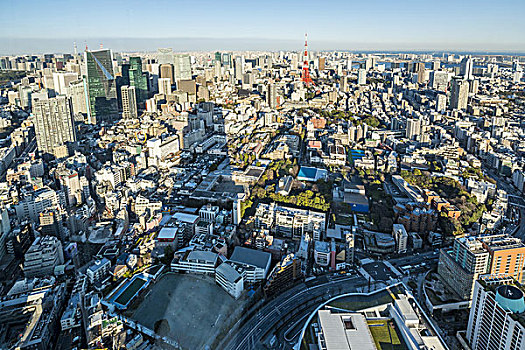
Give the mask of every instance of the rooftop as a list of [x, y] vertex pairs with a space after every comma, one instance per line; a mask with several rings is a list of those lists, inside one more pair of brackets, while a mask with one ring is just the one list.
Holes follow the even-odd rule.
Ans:
[[271, 260], [271, 254], [266, 252], [261, 251], [247, 248], [238, 246], [235, 248], [233, 253], [229, 260], [240, 263], [255, 266], [264, 269], [266, 269], [269, 264]]
[[349, 350], [353, 349], [366, 350], [376, 350], [376, 347], [365, 318], [361, 313], [342, 313], [340, 314], [334, 313], [330, 310], [320, 310], [318, 313], [320, 324], [323, 334], [325, 345], [327, 350]]

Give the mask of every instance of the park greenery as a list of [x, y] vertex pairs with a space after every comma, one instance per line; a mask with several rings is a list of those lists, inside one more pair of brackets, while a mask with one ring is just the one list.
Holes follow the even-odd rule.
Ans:
[[394, 221], [393, 198], [384, 191], [383, 184], [385, 180], [384, 174], [370, 169], [364, 170], [359, 168], [356, 172], [365, 187], [366, 194], [370, 201], [370, 218], [378, 231], [389, 233], [392, 231]]
[[441, 226], [445, 233], [461, 234], [474, 223], [479, 221], [484, 213], [487, 209], [485, 205], [477, 202], [476, 197], [469, 194], [464, 186], [454, 179], [443, 176], [439, 176], [431, 177], [428, 173], [419, 171], [417, 169], [412, 172], [406, 171], [401, 171], [401, 176], [409, 183], [417, 186], [423, 189], [429, 189], [434, 191], [441, 197], [457, 207], [462, 212], [458, 220], [454, 220], [443, 214], [440, 217]]
[[291, 191], [287, 196], [276, 192], [280, 178], [290, 175], [296, 177], [299, 171], [299, 166], [296, 160], [279, 160], [271, 162], [257, 183], [252, 190], [250, 196], [243, 204], [241, 208], [242, 213], [247, 210], [254, 212], [257, 204], [260, 202], [268, 203], [273, 202], [306, 209], [312, 209], [327, 212], [330, 208], [330, 204], [332, 201], [332, 185], [331, 181], [319, 180], [315, 183], [299, 184], [293, 185]]

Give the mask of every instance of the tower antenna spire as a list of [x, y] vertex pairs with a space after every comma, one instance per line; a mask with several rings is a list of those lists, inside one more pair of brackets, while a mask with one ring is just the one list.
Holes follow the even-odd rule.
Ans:
[[301, 80], [308, 86], [312, 83], [313, 83], [311, 77], [310, 79], [309, 68], [308, 50], [307, 39], [307, 33], [305, 33], [304, 58], [303, 56], [302, 78]]

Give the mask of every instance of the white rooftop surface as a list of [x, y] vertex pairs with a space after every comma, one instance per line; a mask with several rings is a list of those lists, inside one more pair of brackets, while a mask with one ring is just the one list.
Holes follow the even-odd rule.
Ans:
[[218, 258], [218, 254], [210, 251], [191, 251], [188, 255], [186, 259], [189, 260], [193, 260], [191, 261], [198, 260], [203, 261], [207, 263], [214, 263], [216, 262]]
[[396, 298], [395, 303], [397, 307], [400, 311], [405, 320], [410, 321], [418, 321], [419, 319], [417, 315], [407, 299], [397, 299]]
[[174, 239], [177, 234], [178, 230], [178, 228], [176, 227], [163, 227], [160, 231], [157, 237], [157, 239]]
[[[356, 313], [350, 313], [332, 314], [330, 310], [320, 310], [318, 314], [322, 331], [324, 335], [326, 347], [327, 350], [376, 350], [376, 347], [365, 318], [362, 314]], [[345, 325], [344, 320], [349, 319], [350, 317], [353, 327], [350, 329], [345, 329]]]
[[423, 336], [425, 337], [421, 337], [424, 344], [428, 349], [435, 350], [445, 350], [445, 348], [442, 344], [438, 337], [434, 336]]
[[221, 263], [216, 269], [216, 273], [221, 275], [227, 280], [233, 283], [235, 283], [242, 277], [241, 275], [234, 267], [227, 263]]
[[185, 213], [178, 212], [174, 214], [173, 213], [173, 217], [179, 221], [184, 222], [182, 223], [187, 223], [194, 224], [197, 220], [198, 222], [199, 216], [197, 215], [189, 214]]

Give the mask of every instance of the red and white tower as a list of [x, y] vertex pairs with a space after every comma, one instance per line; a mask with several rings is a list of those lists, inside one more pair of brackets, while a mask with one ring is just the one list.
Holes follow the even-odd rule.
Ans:
[[305, 40], [304, 55], [303, 60], [302, 75], [302, 79], [301, 79], [308, 87], [312, 82], [313, 84], [311, 77], [310, 79], [309, 68], [308, 50], [307, 41], [307, 33], [305, 33]]

